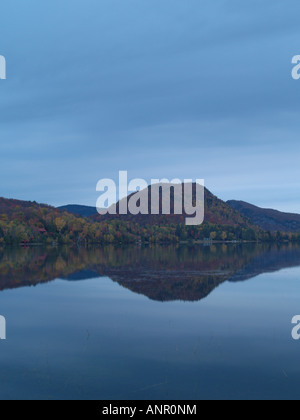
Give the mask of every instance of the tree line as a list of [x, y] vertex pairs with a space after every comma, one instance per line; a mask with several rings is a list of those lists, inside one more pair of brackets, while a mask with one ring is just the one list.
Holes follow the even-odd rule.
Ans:
[[43, 244], [100, 244], [133, 243], [139, 242], [146, 243], [173, 243], [195, 241], [205, 241], [210, 242], [217, 241], [226, 242], [231, 241], [276, 242], [291, 241], [295, 242], [300, 241], [300, 233], [266, 232], [258, 228], [224, 225], [208, 223], [198, 226], [187, 226], [181, 223], [142, 224], [137, 222], [118, 219], [101, 221], [94, 221], [90, 219], [79, 217], [67, 212], [61, 212], [51, 207], [34, 205], [25, 209], [17, 208], [11, 209], [9, 214], [0, 214], [0, 244], [32, 244], [36, 243]]

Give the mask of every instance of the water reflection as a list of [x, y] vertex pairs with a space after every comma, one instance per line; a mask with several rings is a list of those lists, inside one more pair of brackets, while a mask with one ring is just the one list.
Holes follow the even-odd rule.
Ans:
[[122, 248], [112, 247], [81, 249], [65, 247], [59, 248], [8, 248], [0, 250], [0, 290], [36, 285], [40, 283], [49, 282], [58, 278], [70, 281], [76, 281], [95, 278], [104, 276], [135, 293], [142, 294], [153, 300], [160, 301], [198, 301], [206, 297], [217, 287], [225, 281], [237, 282], [250, 279], [262, 273], [278, 271], [283, 268], [300, 266], [300, 247], [293, 245], [249, 244], [245, 245], [229, 244], [230, 245], [192, 246], [160, 246], [146, 247], [134, 246]]

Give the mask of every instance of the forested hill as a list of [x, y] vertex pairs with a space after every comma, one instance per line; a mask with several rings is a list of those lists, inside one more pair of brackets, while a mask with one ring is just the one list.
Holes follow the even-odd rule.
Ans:
[[[223, 225], [249, 227], [253, 228], [253, 223], [246, 217], [238, 211], [233, 208], [225, 202], [219, 199], [207, 189], [205, 189], [205, 222]], [[91, 217], [92, 219], [97, 221], [118, 218], [125, 220], [134, 220], [144, 224], [154, 224], [158, 221], [165, 224], [172, 223], [184, 223], [185, 216], [171, 215], [173, 216], [152, 216], [151, 214], [145, 216], [141, 215], [133, 216], [129, 215], [115, 216], [109, 216], [103, 217], [98, 214], [96, 207], [79, 205], [72, 205], [60, 206], [58, 209], [62, 211], [66, 211], [78, 216], [87, 217]], [[150, 214], [151, 203], [151, 196], [149, 190], [149, 212]], [[129, 200], [132, 195], [127, 198]]]
[[255, 206], [246, 202], [232, 200], [227, 202], [232, 208], [238, 211], [250, 219], [252, 223], [267, 231], [276, 232], [274, 231], [287, 232], [300, 232], [300, 215], [298, 214], [286, 213], [271, 209], [266, 209]]
[[23, 201], [19, 200], [2, 198], [0, 196], [0, 215], [6, 215], [9, 217], [15, 216], [19, 211], [19, 215], [28, 213], [29, 214], [33, 211], [35, 210], [46, 209], [55, 211], [55, 208], [44, 204], [39, 204], [35, 202], [27, 201]]
[[93, 216], [98, 214], [97, 211], [96, 207], [82, 205], [78, 205], [70, 204], [72, 205], [67, 205], [58, 207], [58, 208], [60, 211], [72, 213], [72, 214], [84, 217], [88, 217]]
[[99, 216], [83, 217], [43, 204], [0, 198], [0, 244], [24, 244], [33, 243], [56, 244], [79, 244], [83, 245], [94, 244], [146, 242], [153, 243], [157, 242], [172, 243], [177, 243], [181, 241], [259, 241], [300, 240], [300, 235], [281, 234], [277, 233], [273, 235], [262, 230], [250, 222], [248, 218], [206, 190], [205, 195], [205, 222], [199, 226], [185, 226], [185, 215], [174, 215], [167, 216], [163, 215], [113, 216]]
[[[226, 226], [248, 228], [256, 230], [258, 229], [248, 218], [214, 195], [205, 187], [205, 217], [204, 222], [221, 226]], [[151, 188], [148, 186], [148, 205], [149, 215], [143, 215], [140, 214], [136, 215], [110, 215], [102, 216], [98, 214], [91, 216], [92, 219], [97, 221], [104, 220], [120, 219], [126, 221], [132, 221], [148, 225], [156, 224], [167, 225], [171, 223], [184, 224], [185, 222], [186, 215], [183, 207], [183, 215], [178, 215], [174, 214], [174, 206], [171, 205], [171, 215], [162, 215], [161, 208], [162, 197], [160, 197], [160, 215], [151, 215]], [[174, 192], [172, 189], [171, 194], [171, 203], [174, 204]], [[119, 203], [117, 203], [117, 213], [119, 213]], [[193, 195], [194, 205], [195, 203], [195, 190]], [[133, 194], [130, 194], [127, 199], [129, 201]]]

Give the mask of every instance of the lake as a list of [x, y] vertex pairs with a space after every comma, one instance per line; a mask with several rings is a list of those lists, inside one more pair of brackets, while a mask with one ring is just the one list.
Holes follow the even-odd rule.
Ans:
[[73, 248], [44, 248], [40, 247], [0, 249], [0, 314], [5, 316], [7, 324], [7, 340], [0, 341], [0, 399], [103, 399], [107, 400], [246, 399], [298, 399], [300, 395], [300, 341], [294, 341], [291, 336], [293, 316], [300, 314], [300, 247], [295, 245], [270, 245], [244, 244], [208, 245], [193, 246], [113, 247], [83, 249]]

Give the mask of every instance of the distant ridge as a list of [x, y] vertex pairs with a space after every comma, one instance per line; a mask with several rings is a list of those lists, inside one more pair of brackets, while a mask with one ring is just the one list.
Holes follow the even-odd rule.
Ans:
[[266, 231], [274, 232], [278, 231], [283, 232], [300, 232], [300, 214], [286, 213], [271, 209], [264, 209], [243, 201], [231, 200], [226, 203], [252, 221], [251, 222]]
[[58, 207], [58, 210], [65, 211], [73, 214], [76, 215], [84, 217], [90, 217], [95, 215], [98, 214], [96, 208], [96, 207], [87, 206], [81, 205], [64, 205], [66, 206], [62, 206]]

